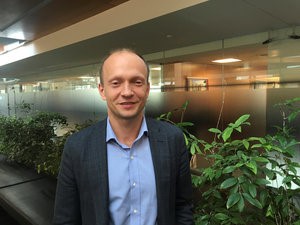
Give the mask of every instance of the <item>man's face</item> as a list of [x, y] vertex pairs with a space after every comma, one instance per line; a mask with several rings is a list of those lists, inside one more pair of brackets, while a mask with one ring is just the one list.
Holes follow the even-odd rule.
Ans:
[[133, 53], [125, 51], [113, 53], [104, 63], [102, 73], [102, 84], [99, 85], [99, 92], [103, 100], [107, 101], [108, 112], [108, 116], [117, 120], [128, 120], [141, 118], [143, 115], [143, 110], [148, 97], [150, 88], [147, 79], [147, 69], [143, 60]]

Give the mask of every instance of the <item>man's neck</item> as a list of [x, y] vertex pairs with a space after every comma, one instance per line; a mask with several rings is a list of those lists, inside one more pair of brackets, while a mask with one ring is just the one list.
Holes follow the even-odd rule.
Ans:
[[129, 120], [126, 119], [122, 120], [109, 117], [110, 124], [119, 142], [128, 146], [130, 148], [137, 137], [139, 133], [143, 119], [143, 116], [139, 117], [141, 118], [137, 118]]

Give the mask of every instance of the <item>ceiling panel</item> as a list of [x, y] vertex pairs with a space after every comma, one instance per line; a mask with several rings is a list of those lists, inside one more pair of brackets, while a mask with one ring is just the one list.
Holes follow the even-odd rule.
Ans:
[[125, 2], [129, 0], [76, 0], [43, 0], [45, 1], [37, 0], [1, 0], [1, 8], [0, 12], [1, 20], [0, 24], [1, 28], [0, 37], [20, 39], [30, 41], [39, 38], [92, 16]]
[[[0, 76], [13, 77], [19, 77], [23, 79], [37, 79], [37, 74], [63, 69], [96, 63], [112, 48], [124, 47], [131, 47], [136, 49], [142, 54], [147, 54], [177, 48], [240, 36], [300, 25], [300, 0], [209, 0], [209, 1], [153, 19], [87, 40], [35, 56], [10, 64], [0, 67]], [[114, 6], [122, 3], [125, 0], [113, 1], [105, 1], [93, 0], [89, 1], [81, 0], [52, 0], [44, 8], [40, 8], [37, 12], [27, 17], [22, 21], [11, 26], [6, 32], [11, 29], [19, 27], [23, 29], [28, 38], [33, 38], [42, 36], [64, 27]], [[178, 57], [169, 60], [176, 61], [189, 60], [188, 57]], [[264, 57], [257, 57], [258, 60]], [[262, 46], [264, 51], [266, 46]], [[201, 60], [205, 60], [201, 55]]]

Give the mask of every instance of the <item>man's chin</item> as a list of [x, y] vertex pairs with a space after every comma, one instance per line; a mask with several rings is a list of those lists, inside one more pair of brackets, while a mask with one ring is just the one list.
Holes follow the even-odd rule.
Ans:
[[131, 121], [137, 119], [141, 116], [143, 115], [139, 113], [122, 113], [120, 116], [121, 119]]

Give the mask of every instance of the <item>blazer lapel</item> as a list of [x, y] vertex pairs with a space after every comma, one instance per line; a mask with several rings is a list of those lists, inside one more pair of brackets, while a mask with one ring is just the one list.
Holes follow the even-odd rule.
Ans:
[[108, 179], [107, 158], [106, 135], [106, 120], [103, 120], [96, 125], [91, 135], [91, 140], [89, 144], [90, 159], [92, 168], [90, 172], [89, 177], [90, 175], [94, 186], [100, 188], [95, 188], [95, 192], [91, 193], [95, 201], [94, 208], [93, 208], [96, 221], [96, 224], [108, 224], [109, 222], [108, 203], [109, 205], [108, 194]]
[[161, 132], [160, 128], [158, 123], [152, 119], [147, 119], [147, 124], [149, 135], [149, 139], [154, 169], [155, 174], [156, 186], [157, 198], [158, 208], [158, 224], [164, 224], [159, 222], [159, 221], [163, 221], [167, 218], [162, 218], [164, 211], [169, 208], [168, 206], [170, 198], [170, 190], [171, 168], [170, 155], [168, 143], [166, 136]]

